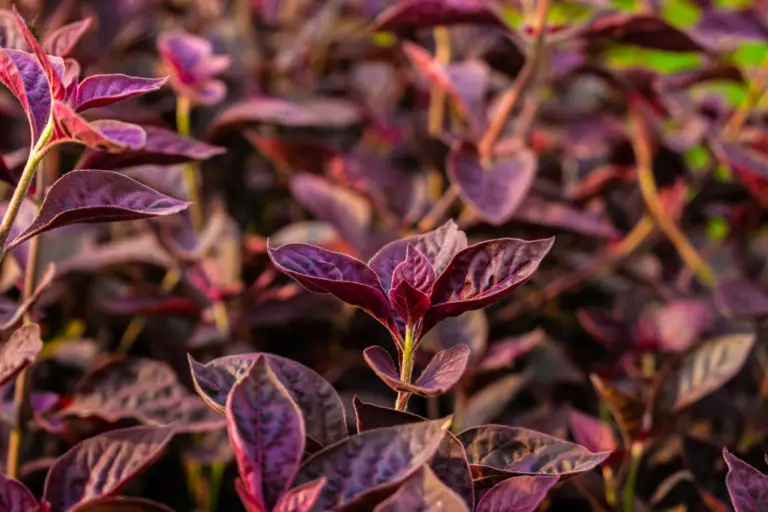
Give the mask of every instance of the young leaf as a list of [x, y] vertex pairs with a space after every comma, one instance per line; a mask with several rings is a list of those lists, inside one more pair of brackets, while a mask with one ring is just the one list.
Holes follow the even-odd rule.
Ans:
[[768, 293], [751, 281], [743, 278], [738, 277], [733, 279], [720, 281], [715, 292], [715, 300], [721, 312], [729, 317], [748, 320], [768, 318]]
[[359, 307], [378, 320], [391, 331], [396, 332], [395, 320], [378, 276], [365, 263], [349, 256], [317, 247], [298, 243], [291, 243], [273, 249], [268, 243], [268, 254], [277, 268], [294, 279], [309, 291], [316, 293], [328, 293], [349, 304]]
[[[309, 368], [289, 359], [270, 354], [261, 354], [266, 358], [272, 371], [287, 390], [302, 412], [307, 436], [315, 442], [323, 446], [327, 446], [347, 437], [346, 421], [342, 402], [335, 390], [324, 378]], [[260, 353], [227, 356], [215, 359], [204, 365], [197, 362], [189, 355], [189, 361], [196, 390], [207, 404], [216, 411], [224, 413], [228, 394], [237, 381], [244, 376], [252, 364], [260, 355]]]
[[61, 27], [45, 37], [42, 43], [42, 47], [46, 54], [62, 57], [67, 57], [74, 49], [78, 42], [89, 28], [92, 22], [91, 17], [86, 19], [74, 22]]
[[559, 476], [520, 476], [507, 479], [496, 485], [485, 494], [478, 504], [476, 512], [535, 512], [547, 493], [558, 482]]
[[38, 503], [31, 491], [23, 484], [16, 480], [0, 474], [0, 511], [5, 512], [28, 512], [37, 510]]
[[412, 393], [422, 396], [437, 396], [445, 392], [458, 382], [465, 369], [469, 355], [469, 349], [464, 345], [458, 345], [441, 351], [435, 355], [414, 384], [402, 382], [399, 377], [393, 361], [385, 349], [378, 346], [368, 347], [364, 352], [364, 357], [367, 363], [384, 382], [394, 390]]
[[143, 147], [146, 141], [146, 132], [138, 125], [112, 120], [100, 120], [89, 122], [76, 113], [64, 103], [56, 102], [53, 107], [53, 114], [56, 125], [56, 132], [55, 139], [56, 143], [73, 142], [83, 144], [89, 148], [110, 151], [122, 151], [128, 149], [139, 149]]
[[592, 469], [607, 459], [611, 452], [601, 452], [593, 453], [581, 446], [531, 430], [497, 425], [483, 425], [466, 430], [458, 435], [459, 439], [465, 447], [469, 463], [474, 473], [483, 474], [487, 473], [501, 475], [565, 475], [578, 473]]
[[70, 511], [72, 512], [174, 512], [172, 509], [160, 503], [140, 498], [108, 497], [107, 498], [90, 501], [77, 506]]
[[388, 296], [394, 310], [400, 317], [413, 325], [421, 319], [430, 305], [429, 295], [436, 279], [435, 272], [427, 259], [413, 245], [409, 243], [407, 247], [405, 260], [398, 264], [392, 275], [392, 287], [389, 291]]
[[175, 432], [173, 427], [145, 427], [141, 426], [110, 431], [82, 441], [56, 460], [45, 480], [44, 499], [50, 503], [52, 512], [64, 512], [78, 505], [112, 495], [118, 492], [158, 457]]
[[407, 510], [417, 512], [471, 512], [462, 498], [441, 481], [428, 466], [424, 466], [403, 483], [397, 492], [375, 507], [374, 512], [395, 512]]
[[536, 155], [531, 151], [521, 147], [512, 155], [505, 156], [491, 163], [487, 167], [482, 163], [475, 147], [470, 144], [459, 142], [452, 148], [446, 164], [448, 175], [454, 185], [458, 187], [464, 200], [476, 210], [482, 218], [493, 225], [501, 225], [508, 221], [526, 196], [535, 178], [537, 167]]
[[9, 244], [9, 249], [17, 246], [26, 240], [46, 231], [64, 226], [78, 223], [111, 222], [141, 219], [174, 214], [186, 209], [190, 204], [164, 195], [128, 177], [114, 171], [86, 170], [76, 170], [68, 173], [54, 183], [47, 193], [41, 207], [38, 215], [29, 227]]
[[274, 507], [280, 497], [290, 486], [304, 454], [305, 433], [301, 413], [288, 392], [269, 368], [266, 358], [262, 356], [256, 359], [248, 373], [234, 385], [227, 401], [226, 412], [230, 441], [234, 449], [240, 475], [247, 491], [270, 510]]
[[296, 483], [301, 484], [325, 477], [328, 481], [317, 500], [316, 509], [321, 510], [341, 508], [354, 503], [368, 493], [396, 486], [415, 472], [435, 454], [444, 435], [444, 419], [372, 430], [350, 437], [315, 454], [305, 461], [296, 477]]
[[323, 487], [326, 485], [327, 481], [324, 477], [315, 480], [289, 490], [282, 496], [274, 508], [272, 512], [310, 512], [313, 508]]
[[77, 86], [77, 95], [73, 102], [74, 112], [82, 112], [88, 109], [102, 107], [151, 92], [157, 90], [165, 84], [167, 77], [157, 79], [134, 77], [122, 74], [102, 74], [87, 77]]
[[62, 81], [62, 76], [63, 68], [60, 69], [55, 66], [46, 54], [44, 50], [27, 27], [26, 23], [21, 17], [14, 7], [13, 12], [16, 18], [17, 25], [27, 44], [32, 50], [45, 75], [50, 88], [51, 94], [54, 100], [63, 100], [65, 93], [65, 87]]
[[29, 324], [17, 329], [0, 349], [0, 385], [3, 385], [15, 377], [18, 373], [31, 364], [36, 360], [43, 347], [43, 343], [40, 334], [40, 327], [36, 324]]
[[736, 512], [756, 512], [768, 509], [768, 477], [753, 467], [724, 449], [723, 455], [729, 470], [726, 479], [726, 485]]
[[455, 255], [445, 270], [437, 279], [431, 296], [432, 304], [424, 319], [424, 334], [442, 319], [485, 307], [505, 298], [518, 286], [529, 280], [554, 243], [554, 238], [532, 241], [506, 238], [487, 241], [468, 247]]
[[393, 282], [393, 274], [397, 266], [406, 259], [407, 245], [413, 245], [428, 261], [433, 268], [436, 276], [440, 275], [447, 266], [455, 254], [467, 247], [467, 239], [465, 234], [461, 231], [453, 220], [448, 220], [445, 224], [434, 230], [424, 234], [393, 241], [382, 247], [369, 261], [369, 266], [378, 276], [382, 285], [387, 292], [391, 289]]
[[576, 410], [570, 410], [568, 417], [568, 421], [571, 433], [578, 444], [593, 452], [611, 452], [616, 450], [617, 446], [611, 427], [600, 420]]
[[483, 0], [405, 0], [395, 4], [377, 17], [374, 23], [374, 29], [379, 31], [405, 32], [411, 29], [465, 23], [485, 25], [489, 25], [504, 29], [509, 29], [502, 14], [494, 4]]

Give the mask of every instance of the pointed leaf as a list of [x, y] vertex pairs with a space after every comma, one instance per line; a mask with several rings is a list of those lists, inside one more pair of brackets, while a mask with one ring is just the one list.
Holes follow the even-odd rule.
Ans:
[[427, 259], [409, 242], [406, 252], [406, 258], [395, 269], [392, 276], [392, 288], [388, 293], [390, 302], [393, 308], [401, 318], [412, 325], [420, 320], [430, 305], [429, 295], [436, 279], [435, 272]]
[[17, 329], [0, 349], [0, 385], [4, 385], [30, 364], [34, 363], [43, 347], [43, 343], [40, 334], [40, 327], [36, 324], [29, 324]]
[[407, 248], [409, 244], [413, 245], [429, 262], [432, 266], [436, 275], [439, 276], [447, 266], [455, 254], [467, 247], [467, 239], [465, 234], [461, 231], [453, 220], [449, 220], [443, 225], [435, 230], [419, 235], [393, 241], [381, 248], [369, 261], [369, 266], [378, 276], [382, 285], [387, 292], [392, 288], [393, 274], [397, 266], [406, 259]]
[[440, 323], [435, 331], [435, 336], [440, 347], [447, 348], [457, 345], [465, 345], [469, 347], [470, 353], [468, 367], [472, 372], [479, 359], [486, 350], [489, 330], [487, 314], [482, 310], [474, 310], [455, 317], [446, 319]]
[[[331, 385], [321, 376], [309, 368], [295, 361], [271, 354], [262, 354], [267, 360], [272, 371], [287, 390], [302, 412], [307, 436], [322, 446], [326, 446], [345, 438], [347, 434], [347, 428], [343, 405], [338, 395]], [[190, 366], [196, 390], [207, 404], [216, 411], [223, 413], [226, 405], [227, 396], [236, 382], [245, 375], [260, 353], [227, 356], [212, 360], [204, 365], [189, 357]]]
[[746, 463], [724, 449], [723, 455], [729, 470], [726, 479], [726, 485], [736, 512], [758, 512], [768, 509], [768, 477], [750, 465]]
[[661, 388], [662, 410], [678, 411], [694, 403], [722, 387], [740, 371], [747, 359], [755, 342], [755, 335], [751, 333], [726, 335], [704, 343], [696, 347], [684, 357], [680, 363], [674, 366]]
[[476, 512], [535, 512], [547, 493], [557, 482], [560, 477], [554, 476], [522, 476], [507, 479], [496, 485], [485, 494], [478, 504]]
[[30, 226], [9, 244], [9, 248], [15, 247], [26, 240], [49, 230], [77, 223], [111, 222], [142, 219], [174, 214], [186, 209], [190, 203], [180, 201], [160, 193], [128, 177], [114, 171], [86, 170], [76, 170], [68, 173], [54, 183], [46, 195], [38, 215]]
[[[31, 145], [37, 142], [44, 129], [49, 117], [52, 103], [51, 94], [44, 71], [33, 55], [21, 51], [0, 49], [0, 81], [6, 86], [22, 105], [30, 124], [31, 134]], [[60, 63], [62, 70], [64, 63]]]
[[[414, 325], [423, 318], [430, 305], [430, 300], [429, 295], [421, 291], [405, 280], [400, 280], [393, 288], [389, 290], [388, 296], [393, 310], [397, 313], [399, 325], [405, 326], [407, 324]], [[400, 332], [403, 333], [405, 328], [400, 326]]]
[[270, 369], [265, 357], [258, 357], [249, 371], [232, 389], [227, 400], [226, 411], [230, 441], [234, 450], [240, 475], [249, 494], [269, 509], [273, 508], [282, 494], [289, 488], [303, 456], [305, 439], [304, 426], [299, 408], [293, 401], [289, 393]]
[[491, 344], [486, 352], [478, 363], [476, 369], [477, 372], [493, 371], [512, 367], [518, 358], [522, 357], [527, 354], [543, 341], [545, 337], [544, 329], [538, 328], [530, 332], [517, 337], [512, 337], [497, 341]]
[[322, 489], [314, 510], [324, 510], [340, 508], [355, 502], [371, 492], [396, 486], [415, 472], [436, 453], [444, 434], [444, 419], [372, 430], [350, 437], [315, 454], [304, 462], [296, 478], [296, 484], [302, 484], [324, 477], [329, 481]]
[[92, 18], [82, 20], [65, 25], [54, 31], [43, 40], [42, 44], [45, 54], [63, 57], [68, 57], [84, 34], [89, 29], [92, 22]]
[[594, 375], [589, 375], [597, 393], [606, 404], [610, 410], [621, 432], [627, 446], [636, 439], [638, 434], [643, 427], [646, 410], [644, 402]]
[[319, 498], [320, 493], [327, 482], [326, 478], [322, 477], [320, 478], [289, 490], [282, 496], [273, 510], [273, 512], [310, 512]]
[[611, 452], [616, 450], [617, 446], [611, 427], [599, 419], [575, 410], [570, 410], [568, 420], [571, 433], [578, 444], [593, 452]]
[[413, 29], [456, 24], [463, 24], [467, 23], [483, 25], [489, 25], [504, 29], [509, 29], [502, 14], [493, 3], [482, 0], [406, 0], [396, 3], [376, 17], [374, 30], [381, 31], [406, 32]]
[[28, 512], [37, 510], [38, 503], [31, 491], [25, 485], [18, 481], [4, 475], [0, 474], [0, 512]]
[[306, 244], [292, 243], [275, 248], [268, 245], [268, 253], [273, 263], [283, 272], [291, 277], [308, 290], [315, 293], [328, 293], [349, 304], [359, 307], [381, 322], [385, 326], [391, 330], [395, 331], [395, 320], [380, 281], [374, 271], [361, 261], [346, 255]]
[[459, 188], [462, 198], [476, 210], [484, 220], [494, 225], [501, 225], [508, 221], [526, 196], [536, 175], [537, 163], [535, 154], [529, 150], [521, 147], [512, 155], [506, 156], [484, 166], [476, 149], [471, 144], [457, 143], [452, 149], [446, 164], [448, 175], [454, 185]]
[[112, 120], [100, 120], [89, 122], [77, 114], [67, 104], [56, 102], [53, 108], [53, 114], [57, 129], [56, 142], [73, 142], [83, 144], [89, 148], [110, 151], [121, 151], [127, 149], [139, 149], [143, 147], [146, 141], [146, 132], [138, 125]]
[[447, 317], [456, 316], [468, 311], [483, 308], [505, 298], [518, 286], [529, 280], [554, 243], [554, 238], [531, 241], [507, 238], [482, 242], [467, 248], [455, 255], [445, 270], [437, 279], [431, 296], [432, 304], [425, 317], [423, 331], [425, 333], [441, 320]]
[[79, 504], [96, 500], [117, 493], [159, 456], [165, 446], [174, 435], [174, 427], [146, 427], [142, 426], [110, 431], [82, 441], [56, 460], [48, 473], [45, 484], [44, 499], [50, 503], [52, 512], [64, 512]]
[[464, 431], [458, 435], [467, 452], [468, 461], [474, 472], [481, 474], [514, 475], [518, 474], [539, 475], [568, 475], [590, 470], [602, 463], [611, 453], [603, 452], [592, 453], [583, 447], [532, 430], [496, 425], [484, 425]]
[[172, 512], [174, 510], [160, 503], [141, 498], [110, 497], [102, 499], [94, 500], [75, 507], [71, 512]]
[[751, 281], [739, 277], [734, 279], [719, 281], [715, 293], [715, 300], [720, 310], [727, 316], [738, 319], [752, 320], [768, 317], [768, 293]]
[[88, 109], [102, 107], [151, 92], [157, 90], [163, 86], [167, 80], [166, 76], [158, 79], [134, 77], [122, 74], [103, 74], [86, 77], [79, 85], [77, 89], [77, 96], [74, 100], [73, 105], [76, 112], [82, 112]]
[[406, 510], [416, 512], [471, 512], [461, 497], [443, 483], [428, 466], [424, 466], [403, 483], [398, 491], [375, 508], [373, 512], [397, 512]]
[[28, 28], [25, 21], [21, 17], [14, 7], [13, 12], [16, 18], [17, 25], [27, 44], [31, 48], [47, 79], [53, 99], [60, 100], [64, 98], [65, 92], [65, 87], [62, 81], [60, 71], [51, 61], [45, 51]]

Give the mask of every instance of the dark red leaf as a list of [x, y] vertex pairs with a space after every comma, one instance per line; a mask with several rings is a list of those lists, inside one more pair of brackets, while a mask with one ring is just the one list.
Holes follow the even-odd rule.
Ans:
[[0, 349], [0, 385], [4, 385], [25, 368], [35, 362], [43, 347], [43, 344], [40, 333], [40, 327], [36, 324], [29, 324], [17, 329], [3, 345]]
[[472, 24], [489, 25], [505, 29], [509, 28], [504, 19], [502, 14], [493, 3], [482, 0], [405, 0], [397, 3], [383, 12], [375, 19], [374, 26], [375, 30], [382, 31], [404, 32], [419, 28], [468, 23]]
[[521, 476], [507, 479], [496, 485], [485, 494], [478, 504], [476, 512], [535, 512], [547, 493], [559, 480], [559, 476]]

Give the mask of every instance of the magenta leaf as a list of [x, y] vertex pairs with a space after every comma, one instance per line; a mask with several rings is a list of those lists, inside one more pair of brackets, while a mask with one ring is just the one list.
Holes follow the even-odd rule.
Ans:
[[722, 155], [729, 165], [735, 178], [743, 184], [749, 191], [764, 207], [768, 206], [768, 156], [761, 152], [741, 144], [731, 142], [722, 143], [715, 147]]
[[465, 143], [456, 143], [452, 149], [446, 164], [447, 173], [453, 184], [459, 188], [463, 199], [475, 209], [483, 219], [494, 225], [501, 225], [508, 221], [526, 196], [535, 178], [537, 165], [536, 155], [531, 151], [521, 147], [513, 155], [505, 156], [485, 166], [473, 145]]
[[90, 501], [77, 506], [70, 511], [72, 512], [173, 512], [172, 509], [160, 503], [140, 498], [112, 497]]
[[304, 451], [305, 435], [301, 412], [289, 393], [270, 369], [266, 357], [258, 357], [247, 374], [235, 384], [227, 399], [226, 412], [230, 441], [234, 449], [240, 475], [249, 494], [270, 509], [275, 506], [279, 498], [290, 486], [301, 461]]
[[715, 320], [715, 314], [711, 307], [701, 301], [695, 300], [678, 300], [671, 302], [656, 312], [654, 320], [655, 333], [658, 337], [658, 343], [662, 349], [680, 352], [687, 350], [697, 343], [702, 334], [712, 327]]
[[736, 512], [759, 512], [768, 509], [768, 477], [753, 467], [732, 454], [724, 448], [723, 455], [729, 471], [726, 477], [726, 484], [731, 500]]
[[289, 490], [282, 496], [274, 508], [272, 512], [310, 512], [316, 503], [322, 489], [326, 485], [327, 481], [324, 477], [320, 478]]
[[576, 442], [591, 452], [611, 452], [616, 450], [617, 444], [611, 427], [599, 419], [576, 410], [570, 410], [568, 417], [568, 421], [571, 433]]
[[443, 25], [460, 24], [468, 23], [494, 26], [505, 29], [509, 28], [503, 18], [502, 14], [493, 3], [482, 0], [405, 0], [394, 5], [380, 14], [375, 21], [375, 30], [382, 31], [404, 32], [413, 29]]
[[42, 47], [46, 54], [62, 57], [67, 57], [74, 49], [78, 42], [89, 28], [92, 22], [92, 18], [82, 20], [65, 25], [46, 36], [42, 42]]
[[277, 248], [267, 247], [268, 253], [273, 263], [284, 273], [293, 278], [309, 291], [316, 293], [328, 293], [349, 304], [359, 307], [378, 320], [391, 331], [395, 331], [395, 320], [378, 276], [374, 271], [363, 262], [349, 256], [314, 246], [297, 243], [289, 243]]
[[260, 353], [227, 356], [215, 359], [204, 365], [189, 357], [189, 361], [196, 390], [207, 404], [215, 410], [224, 413], [228, 394], [237, 381], [244, 376], [254, 361], [261, 355], [266, 358], [272, 371], [287, 390], [302, 412], [307, 436], [315, 443], [326, 446], [345, 438], [347, 434], [346, 420], [341, 400], [331, 385], [321, 376], [309, 368], [289, 359], [270, 354]]
[[371, 220], [371, 210], [369, 202], [361, 196], [346, 188], [330, 183], [327, 179], [307, 173], [296, 173], [291, 180], [291, 191], [297, 202], [319, 219], [326, 221], [334, 227], [340, 237], [352, 245], [355, 249], [360, 250], [364, 248]]
[[77, 86], [77, 95], [73, 102], [73, 106], [76, 112], [82, 112], [88, 109], [102, 107], [157, 90], [165, 84], [167, 78], [158, 79], [134, 77], [121, 74], [102, 74], [87, 77]]
[[718, 307], [725, 315], [738, 319], [760, 319], [768, 317], [768, 293], [751, 281], [740, 277], [719, 281], [715, 294], [715, 300]]
[[65, 87], [62, 78], [63, 69], [58, 69], [49, 58], [45, 51], [28, 28], [25, 22], [14, 7], [13, 12], [16, 18], [18, 28], [28, 46], [30, 47], [42, 69], [45, 75], [50, 88], [51, 95], [54, 100], [62, 100], [65, 95]]
[[77, 505], [96, 500], [117, 493], [157, 458], [174, 435], [174, 427], [146, 427], [142, 426], [110, 431], [82, 441], [57, 459], [47, 476], [45, 484], [44, 499], [50, 503], [52, 512], [64, 512]]
[[395, 269], [392, 276], [392, 287], [389, 291], [388, 295], [393, 308], [398, 314], [402, 318], [412, 325], [423, 317], [430, 304], [429, 296], [436, 279], [435, 272], [428, 260], [410, 242], [407, 247], [405, 260], [400, 263]]
[[53, 114], [56, 125], [55, 141], [59, 143], [72, 142], [83, 144], [89, 148], [110, 151], [120, 151], [128, 149], [139, 149], [143, 147], [146, 141], [146, 133], [140, 126], [115, 120], [100, 120], [89, 122], [76, 113], [64, 103], [56, 102], [53, 107]]
[[315, 454], [305, 461], [296, 477], [296, 484], [303, 484], [325, 476], [328, 482], [323, 488], [314, 507], [319, 510], [338, 509], [356, 502], [371, 492], [396, 486], [415, 472], [435, 454], [444, 435], [444, 420], [435, 420], [372, 430], [350, 437]]
[[511, 367], [517, 359], [527, 354], [541, 342], [545, 336], [545, 332], [539, 328], [525, 334], [515, 337], [508, 338], [492, 343], [476, 366], [475, 371], [479, 372], [492, 371]]
[[29, 512], [37, 510], [38, 503], [31, 491], [22, 483], [12, 478], [0, 474], [0, 512]]
[[47, 193], [41, 207], [38, 215], [30, 226], [9, 244], [9, 248], [15, 247], [26, 240], [49, 230], [77, 223], [111, 222], [142, 219], [178, 213], [186, 209], [191, 204], [164, 195], [128, 177], [114, 171], [86, 170], [76, 170], [68, 173], [54, 183]]
[[453, 220], [449, 220], [443, 225], [435, 230], [424, 234], [393, 241], [382, 247], [369, 261], [369, 266], [378, 276], [382, 285], [387, 292], [392, 288], [393, 280], [393, 274], [397, 266], [406, 259], [408, 245], [413, 245], [428, 261], [433, 268], [436, 276], [441, 274], [455, 254], [467, 247], [467, 239], [465, 234], [460, 230]]
[[21, 327], [15, 331], [0, 349], [0, 385], [4, 385], [12, 379], [21, 371], [28, 366], [35, 362], [43, 347], [43, 344], [40, 333], [40, 327], [36, 324], [30, 324]]
[[609, 457], [610, 452], [602, 452], [592, 453], [583, 447], [536, 431], [499, 425], [483, 425], [466, 430], [458, 435], [466, 450], [468, 461], [475, 474], [506, 475], [565, 475], [579, 473], [593, 469]]
[[505, 298], [518, 286], [529, 280], [554, 243], [554, 238], [531, 241], [507, 238], [487, 241], [468, 247], [455, 255], [445, 270], [437, 279], [431, 297], [432, 304], [424, 319], [423, 334], [442, 319], [485, 307]]
[[407, 510], [417, 512], [471, 512], [461, 497], [443, 483], [428, 466], [424, 466], [403, 483], [397, 492], [375, 507], [374, 512], [395, 512]]
[[476, 512], [535, 512], [547, 493], [558, 482], [559, 476], [520, 476], [507, 479], [496, 485], [485, 494], [478, 504]]

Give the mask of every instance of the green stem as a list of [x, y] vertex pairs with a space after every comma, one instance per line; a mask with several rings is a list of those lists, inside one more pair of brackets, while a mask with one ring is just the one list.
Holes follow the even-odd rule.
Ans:
[[[414, 332], [416, 327], [409, 323], [406, 327], [405, 332], [405, 339], [402, 352], [401, 371], [400, 380], [408, 385], [411, 381], [413, 368], [413, 361], [415, 353]], [[410, 394], [407, 392], [398, 392], [395, 409], [401, 411], [405, 411]]]
[[6, 244], [15, 220], [31, 183], [37, 167], [44, 156], [45, 152], [45, 147], [53, 133], [53, 119], [51, 115], [40, 137], [35, 145], [32, 149], [21, 176], [18, 184], [15, 189], [2, 220], [0, 224], [0, 263], [6, 255]]
[[634, 442], [631, 447], [630, 452], [629, 470], [628, 471], [624, 489], [623, 502], [623, 508], [624, 512], [634, 512], [635, 490], [636, 482], [643, 448], [643, 444], [640, 442]]
[[[202, 229], [204, 222], [202, 205], [199, 190], [199, 186], [197, 178], [197, 169], [194, 163], [190, 162], [184, 165], [184, 178], [190, 201], [193, 203], [190, 210], [194, 228], [198, 232]], [[191, 103], [187, 98], [180, 96], [177, 99], [177, 107], [176, 112], [177, 130], [180, 135], [189, 137], [191, 133]]]
[[211, 467], [208, 506], [208, 512], [215, 512], [218, 507], [218, 501], [225, 468], [226, 468], [226, 464], [222, 462], [216, 462]]

